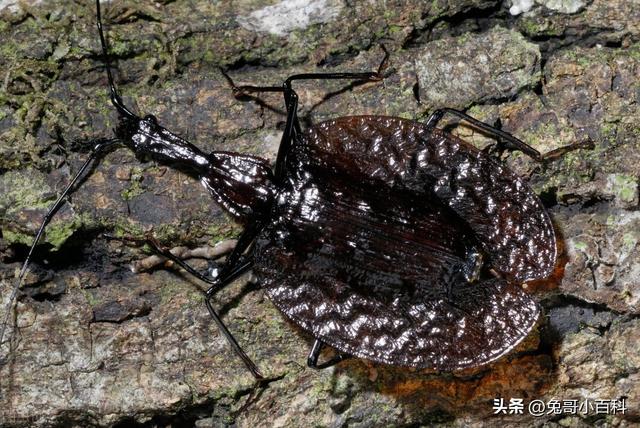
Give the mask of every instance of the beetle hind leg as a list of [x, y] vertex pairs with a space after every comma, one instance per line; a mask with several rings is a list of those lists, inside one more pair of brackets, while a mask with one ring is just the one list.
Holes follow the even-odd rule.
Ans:
[[442, 108], [434, 111], [426, 122], [426, 128], [435, 128], [439, 121], [443, 118], [445, 114], [451, 114], [469, 123], [474, 127], [481, 130], [488, 135], [496, 139], [496, 143], [486, 147], [483, 151], [487, 154], [500, 157], [504, 151], [514, 151], [519, 150], [536, 161], [540, 162], [544, 162], [558, 158], [571, 151], [585, 148], [592, 149], [594, 146], [593, 142], [589, 139], [564, 146], [543, 154], [521, 140], [506, 132], [478, 120], [461, 111], [450, 108]]
[[504, 131], [493, 126], [489, 125], [474, 118], [461, 111], [450, 108], [442, 108], [434, 111], [427, 121], [426, 128], [435, 128], [439, 121], [443, 118], [445, 114], [451, 114], [469, 123], [474, 127], [482, 131], [498, 141], [495, 145], [488, 146], [487, 150], [500, 153], [506, 150], [519, 150], [534, 159], [539, 161], [543, 158], [538, 151], [524, 142]]
[[350, 355], [338, 352], [335, 356], [328, 360], [319, 364], [318, 363], [319, 356], [322, 349], [325, 345], [320, 339], [316, 339], [313, 345], [307, 358], [307, 364], [310, 368], [317, 369], [322, 369], [330, 367], [346, 359], [351, 358]]
[[564, 146], [558, 148], [545, 153], [542, 156], [542, 161], [548, 161], [560, 158], [570, 151], [581, 149], [593, 149], [595, 146], [594, 142], [588, 138], [586, 140], [580, 141]]

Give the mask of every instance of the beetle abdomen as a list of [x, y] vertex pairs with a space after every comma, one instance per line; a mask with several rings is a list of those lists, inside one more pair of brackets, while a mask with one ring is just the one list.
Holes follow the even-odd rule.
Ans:
[[445, 292], [462, 275], [471, 253], [479, 247], [474, 235], [449, 208], [434, 200], [427, 204], [417, 199], [409, 192], [377, 187], [352, 181], [346, 176], [325, 174], [316, 170], [305, 170], [300, 176], [314, 177], [308, 180], [293, 177], [279, 195], [272, 216], [272, 224], [266, 227], [262, 235], [267, 236], [280, 248], [294, 250], [304, 261], [305, 266], [300, 275], [340, 276], [357, 291], [368, 293], [374, 288], [389, 289], [395, 293], [399, 287], [407, 290], [422, 287], [436, 294]]

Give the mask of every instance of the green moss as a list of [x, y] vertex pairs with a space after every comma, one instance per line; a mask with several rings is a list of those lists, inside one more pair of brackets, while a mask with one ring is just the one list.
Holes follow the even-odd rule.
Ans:
[[585, 69], [590, 67], [593, 66], [594, 60], [594, 58], [591, 58], [587, 56], [578, 56], [576, 59], [576, 63]]
[[138, 196], [144, 193], [146, 189], [142, 185], [142, 181], [146, 173], [149, 168], [144, 166], [137, 166], [131, 169], [131, 176], [128, 187], [121, 191], [121, 196], [125, 201], [129, 201]]
[[98, 305], [101, 301], [95, 297], [91, 291], [80, 287], [79, 290], [84, 296], [86, 300], [91, 307], [94, 307]]
[[519, 23], [519, 27], [521, 31], [528, 35], [535, 35], [546, 34], [547, 27], [546, 22], [540, 23], [534, 19], [530, 19], [524, 18]]
[[634, 202], [637, 196], [638, 184], [636, 178], [632, 176], [623, 174], [612, 174], [610, 177], [610, 183], [612, 186], [612, 190], [616, 198], [624, 202]]
[[5, 40], [0, 44], [0, 57], [4, 57], [6, 61], [14, 58], [17, 56], [18, 45], [11, 39]]
[[132, 180], [129, 187], [121, 191], [121, 196], [125, 201], [129, 201], [140, 195], [144, 193], [145, 191], [140, 182], [136, 180]]
[[578, 249], [576, 250], [585, 251], [587, 248], [587, 244], [581, 241], [574, 241], [573, 244], [574, 248]]
[[55, 249], [59, 249], [74, 232], [82, 227], [83, 223], [81, 218], [75, 216], [70, 222], [57, 222], [49, 225], [46, 230], [45, 237], [45, 241], [53, 245]]
[[623, 243], [625, 247], [629, 248], [633, 248], [637, 243], [638, 238], [637, 237], [634, 233], [625, 233], [623, 236]]
[[623, 201], [628, 202], [632, 202], [634, 199], [635, 194], [635, 190], [627, 188], [624, 188], [620, 193], [620, 197]]
[[[83, 225], [83, 220], [79, 217], [73, 217], [71, 221], [62, 221], [54, 222], [48, 225], [41, 241], [48, 243], [54, 247], [54, 250], [58, 250], [76, 230], [80, 229]], [[5, 229], [3, 232], [3, 237], [6, 242], [10, 244], [20, 243], [28, 246], [32, 245], [34, 239], [33, 235]]]
[[118, 238], [132, 237], [135, 238], [143, 238], [145, 235], [145, 231], [139, 225], [132, 223], [118, 222], [110, 225], [113, 230], [113, 235]]
[[126, 55], [130, 53], [132, 49], [132, 45], [131, 40], [125, 39], [120, 35], [116, 32], [112, 31], [109, 35], [109, 53], [113, 56], [117, 57]]
[[26, 209], [32, 209], [47, 208], [55, 197], [51, 192], [51, 189], [44, 179], [44, 175], [37, 171], [32, 169], [20, 171], [9, 171], [0, 177], [0, 211], [9, 214], [20, 212]]
[[561, 134], [561, 131], [556, 123], [552, 121], [548, 122], [541, 122], [536, 124], [531, 128], [520, 131], [519, 136], [523, 141], [542, 152], [548, 151], [549, 147], [544, 146], [557, 143], [557, 136]]
[[204, 63], [215, 64], [217, 58], [216, 54], [213, 50], [207, 49], [202, 56], [202, 59]]
[[176, 295], [181, 294], [186, 296], [186, 306], [195, 307], [202, 305], [202, 293], [195, 287], [191, 286], [184, 282], [179, 280], [175, 280], [163, 281], [163, 285], [159, 290], [160, 300], [161, 298], [161, 304], [167, 304], [174, 299]]
[[395, 10], [390, 9], [386, 9], [383, 14], [384, 19], [386, 20], [390, 20], [394, 18], [396, 18], [397, 15]]
[[434, 19], [438, 17], [446, 11], [445, 7], [441, 6], [441, 0], [433, 0], [431, 4], [431, 6], [429, 10], [429, 15]]
[[610, 143], [615, 143], [616, 139], [617, 131], [617, 125], [609, 122], [605, 122], [600, 126], [600, 131], [602, 139]]
[[206, 235], [209, 236], [209, 242], [214, 245], [219, 242], [224, 240], [231, 239], [238, 237], [242, 230], [241, 226], [235, 223], [231, 222], [222, 222], [218, 223], [213, 223], [207, 227], [206, 231]]
[[31, 245], [32, 241], [33, 241], [33, 237], [29, 235], [10, 231], [11, 230], [3, 230], [3, 237], [6, 242], [10, 244], [20, 243], [26, 245]]
[[632, 45], [623, 51], [622, 52], [624, 57], [632, 58], [636, 60], [640, 60], [640, 43], [639, 43]]

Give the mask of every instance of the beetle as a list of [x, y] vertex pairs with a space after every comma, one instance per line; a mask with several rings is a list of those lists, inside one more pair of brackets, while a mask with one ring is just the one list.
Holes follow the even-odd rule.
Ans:
[[[544, 158], [539, 152], [511, 135], [454, 109], [436, 109], [425, 123], [387, 116], [346, 116], [327, 121], [303, 130], [297, 114], [298, 96], [292, 86], [295, 81], [321, 79], [380, 81], [388, 55], [376, 72], [299, 74], [288, 77], [282, 86], [237, 86], [228, 78], [237, 97], [256, 92], [282, 92], [288, 115], [274, 167], [263, 158], [231, 152], [204, 153], [191, 143], [161, 126], [153, 115], [138, 117], [124, 104], [114, 83], [98, 0], [96, 1], [97, 27], [105, 63], [111, 102], [120, 116], [114, 138], [97, 140], [89, 157], [43, 219], [9, 300], [11, 306], [36, 246], [50, 220], [93, 164], [117, 145], [188, 171], [201, 181], [218, 204], [245, 227], [234, 249], [211, 278], [202, 274], [155, 243], [156, 250], [210, 285], [204, 299], [209, 313], [238, 356], [257, 380], [264, 377], [219, 317], [211, 301], [216, 292], [251, 269], [269, 297], [286, 316], [316, 338], [306, 362], [313, 368], [327, 367], [351, 355], [385, 364], [450, 371], [487, 364], [508, 352], [526, 337], [539, 318], [540, 307], [519, 285], [525, 281], [549, 277], [557, 258], [555, 231], [543, 204], [526, 182], [498, 160], [491, 151], [519, 150], [539, 161]], [[491, 150], [480, 150], [437, 126], [445, 114], [452, 114], [497, 139]], [[319, 363], [320, 350], [327, 344], [339, 352], [333, 359]]]

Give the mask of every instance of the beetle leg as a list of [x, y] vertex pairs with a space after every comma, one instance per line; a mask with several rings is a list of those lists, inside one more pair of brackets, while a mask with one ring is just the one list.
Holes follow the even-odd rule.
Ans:
[[253, 264], [253, 260], [249, 259], [239, 263], [231, 269], [227, 268], [228, 264], [227, 262], [221, 271], [228, 271], [227, 275], [223, 277], [209, 278], [203, 275], [185, 262], [173, 254], [167, 249], [160, 248], [154, 243], [151, 245], [164, 256], [171, 260], [178, 265], [197, 278], [211, 285], [205, 294], [205, 304], [212, 318], [234, 351], [241, 359], [247, 368], [258, 381], [264, 378], [257, 367], [240, 346], [235, 338], [228, 329], [214, 309], [211, 301], [215, 292], [220, 289], [229, 284], [251, 268]]
[[247, 368], [252, 374], [256, 380], [262, 380], [264, 377], [256, 365], [244, 351], [240, 346], [234, 337], [223, 322], [213, 307], [211, 301], [213, 293], [218, 289], [221, 288], [230, 283], [241, 274], [250, 268], [253, 262], [251, 262], [242, 266], [237, 270], [233, 272], [227, 277], [218, 279], [218, 284], [210, 287], [206, 294], [205, 303], [210, 314], [216, 324], [234, 351], [241, 359]]
[[241, 275], [250, 270], [253, 265], [253, 259], [242, 260], [234, 266], [230, 268], [226, 262], [221, 271], [228, 272], [225, 276], [220, 276], [213, 279], [206, 277], [194, 269], [185, 262], [167, 251], [161, 253], [166, 257], [170, 259], [194, 276], [203, 281], [212, 285], [205, 294], [205, 303], [208, 310], [215, 323], [226, 339], [234, 351], [241, 359], [247, 368], [258, 381], [264, 378], [255, 364], [246, 354], [214, 309], [211, 301], [214, 293], [218, 290], [231, 283]]
[[[183, 246], [172, 247], [169, 251], [180, 259], [185, 260], [192, 258], [200, 258], [212, 261], [231, 253], [238, 240], [225, 240], [218, 243], [213, 247], [208, 246], [191, 249], [187, 247]], [[131, 268], [134, 273], [137, 273], [150, 270], [165, 263], [166, 258], [158, 254], [154, 254], [136, 261], [131, 264]], [[144, 244], [149, 244], [148, 240], [132, 238], [133, 237], [117, 237], [107, 234], [102, 234], [105, 238], [110, 239], [131, 241]]]
[[215, 323], [222, 333], [234, 351], [241, 359], [247, 368], [257, 380], [265, 379], [255, 364], [244, 351], [218, 315], [213, 306], [211, 301], [215, 292], [234, 281], [241, 275], [250, 270], [253, 265], [253, 258], [243, 256], [244, 251], [249, 247], [260, 228], [260, 223], [254, 222], [246, 227], [239, 239], [234, 249], [220, 269], [218, 275], [214, 278], [209, 278], [197, 271], [187, 263], [178, 257], [171, 253], [169, 249], [162, 246], [152, 237], [148, 239], [149, 243], [157, 252], [178, 265], [197, 278], [212, 286], [205, 293], [205, 303], [208, 310]]
[[295, 135], [301, 133], [299, 121], [297, 116], [298, 96], [289, 83], [285, 83], [284, 95], [287, 111], [287, 119], [278, 152], [274, 172], [275, 180], [279, 182], [284, 179], [286, 160], [291, 147]]
[[[221, 278], [225, 278], [233, 277], [229, 280], [232, 281], [246, 271], [250, 269], [253, 263], [250, 257], [246, 257], [242, 254], [249, 248], [258, 232], [261, 228], [261, 222], [248, 223], [231, 252], [222, 266], [216, 269], [216, 274], [214, 278], [208, 277], [199, 272], [179, 257], [171, 252], [171, 250], [158, 242], [153, 236], [149, 235], [143, 241], [147, 243], [160, 255], [170, 260], [197, 278], [214, 287], [218, 286]], [[215, 290], [208, 289], [207, 295], [212, 294]], [[138, 239], [132, 238], [127, 238], [128, 240], [139, 241]]]
[[378, 81], [384, 78], [383, 73], [387, 66], [389, 54], [385, 46], [380, 45], [385, 54], [376, 72], [347, 72], [325, 73], [306, 73], [289, 76], [285, 81], [281, 87], [275, 86], [261, 86], [245, 85], [237, 86], [230, 77], [221, 69], [222, 73], [231, 86], [236, 97], [241, 97], [254, 92], [282, 92], [284, 95], [287, 118], [276, 161], [274, 174], [277, 182], [284, 178], [285, 171], [286, 159], [295, 136], [301, 134], [301, 128], [297, 114], [298, 100], [298, 96], [292, 87], [292, 82], [298, 80], [335, 80], [342, 79], [347, 80]]
[[211, 316], [235, 352], [240, 357], [247, 368], [258, 381], [264, 379], [258, 368], [246, 354], [226, 327], [213, 307], [211, 301], [215, 292], [232, 282], [241, 275], [253, 267], [253, 260], [252, 256], [246, 257], [242, 254], [249, 248], [261, 227], [261, 223], [257, 222], [251, 222], [245, 229], [239, 239], [234, 249], [221, 269], [218, 276], [213, 281], [205, 281], [212, 285], [207, 291], [205, 295], [205, 303]]
[[327, 361], [320, 364], [318, 364], [318, 360], [320, 353], [322, 349], [325, 345], [320, 339], [316, 339], [308, 356], [307, 360], [307, 364], [310, 368], [319, 369], [323, 369], [334, 365], [342, 361], [351, 357], [350, 355], [346, 354], [339, 353], [335, 356]]
[[224, 264], [216, 277], [225, 277], [235, 270], [246, 261], [243, 255], [245, 252], [251, 245], [262, 227], [262, 223], [255, 221], [248, 223], [245, 227], [230, 255], [227, 258]]
[[593, 142], [590, 138], [587, 138], [582, 141], [560, 147], [543, 154], [542, 157], [542, 161], [548, 161], [556, 159], [571, 151], [579, 149], [593, 149], [595, 146]]
[[377, 81], [384, 79], [384, 71], [388, 64], [389, 53], [384, 45], [380, 45], [384, 52], [384, 56], [376, 72], [347, 72], [325, 73], [305, 73], [289, 76], [285, 82], [285, 86], [290, 85], [290, 82], [294, 80], [321, 80], [344, 79], [354, 80]]
[[352, 80], [375, 81], [384, 79], [384, 71], [388, 66], [389, 53], [384, 45], [379, 45], [384, 52], [384, 56], [376, 72], [348, 72], [326, 73], [306, 73], [289, 76], [283, 86], [263, 86], [245, 85], [237, 86], [229, 76], [221, 69], [222, 73], [231, 86], [234, 94], [238, 97], [254, 92], [285, 92], [287, 88], [291, 89], [291, 82], [295, 80], [322, 80], [343, 79]]
[[[284, 95], [287, 114], [287, 120], [285, 125], [285, 129], [278, 152], [275, 169], [275, 176], [276, 180], [283, 180], [285, 172], [286, 158], [289, 152], [292, 142], [296, 134], [301, 134], [301, 129], [297, 114], [298, 96], [292, 87], [292, 82], [302, 80], [347, 80], [378, 81], [384, 78], [383, 72], [386, 68], [389, 56], [387, 49], [382, 44], [381, 46], [385, 54], [376, 72], [348, 72], [326, 73], [306, 73], [293, 75], [288, 77], [283, 84], [282, 91]], [[273, 91], [274, 87], [241, 86], [236, 88], [241, 91]]]
[[34, 239], [21, 269], [6, 306], [5, 316], [0, 329], [0, 343], [2, 342], [13, 304], [24, 277], [27, 269], [30, 264], [33, 253], [46, 227], [65, 201], [66, 197], [77, 190], [78, 184], [83, 182], [87, 177], [87, 171], [107, 153], [116, 146], [123, 143], [117, 139], [101, 139], [96, 142], [88, 158], [71, 181], [65, 188], [58, 198], [45, 215]]
[[[275, 179], [279, 181], [284, 179], [286, 160], [295, 136], [301, 134], [301, 129], [297, 114], [298, 100], [298, 96], [292, 87], [292, 82], [296, 80], [327, 80], [340, 79], [357, 80], [374, 81], [382, 79], [382, 71], [386, 65], [388, 57], [388, 53], [385, 48], [385, 56], [377, 72], [345, 73], [310, 73], [293, 75], [287, 78], [283, 85], [283, 90], [287, 113], [287, 120], [278, 153], [275, 168]], [[260, 88], [252, 87], [254, 90]]]
[[497, 151], [506, 150], [519, 150], [537, 161], [541, 161], [543, 158], [539, 152], [535, 149], [512, 135], [478, 120], [461, 111], [450, 108], [442, 108], [434, 111], [426, 122], [426, 127], [431, 128], [435, 128], [438, 122], [442, 119], [444, 115], [448, 113], [468, 122], [473, 126], [483, 131], [488, 135], [496, 138], [498, 142]]

